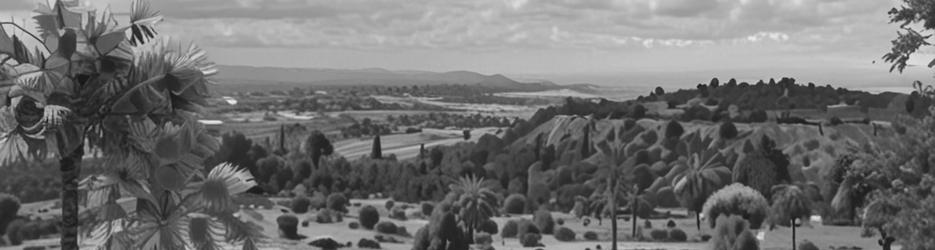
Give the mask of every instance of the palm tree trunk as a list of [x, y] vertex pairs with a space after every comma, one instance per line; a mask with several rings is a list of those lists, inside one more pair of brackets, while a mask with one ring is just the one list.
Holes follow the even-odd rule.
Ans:
[[699, 232], [701, 231], [700, 220], [700, 212], [695, 212], [696, 218], [696, 222], [697, 228], [699, 231]]
[[610, 204], [607, 204], [611, 210], [611, 216], [612, 238], [612, 246], [611, 250], [617, 250], [617, 236], [618, 232], [617, 225], [617, 217], [616, 188], [616, 181], [614, 172], [612, 171], [610, 183], [609, 187], [610, 191], [610, 196], [608, 200]]
[[84, 154], [83, 145], [79, 145], [77, 148], [66, 156], [60, 159], [60, 169], [62, 176], [62, 188], [61, 192], [62, 214], [62, 237], [60, 241], [61, 249], [66, 250], [78, 250], [78, 227], [79, 223], [78, 192], [78, 186], [81, 161]]
[[636, 196], [635, 194], [633, 200], [632, 198], [631, 206], [631, 210], [632, 230], [632, 237], [637, 240], [637, 202]]
[[793, 219], [791, 220], [792, 232], [792, 249], [795, 250], [796, 250], [796, 230], [795, 219]]

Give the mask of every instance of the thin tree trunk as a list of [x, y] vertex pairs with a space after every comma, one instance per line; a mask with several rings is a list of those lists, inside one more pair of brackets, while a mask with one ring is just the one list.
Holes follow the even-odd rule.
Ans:
[[[632, 236], [634, 239], [638, 239], [637, 236], [637, 218], [638, 220], [637, 213], [638, 206], [637, 199], [638, 189], [634, 189], [634, 193], [630, 208], [631, 208], [632, 231]], [[638, 186], [634, 186], [634, 188], [638, 188]]]
[[796, 228], [795, 219], [793, 219], [791, 220], [792, 232], [792, 249], [795, 250], [796, 250]]
[[77, 148], [66, 156], [60, 159], [60, 169], [62, 176], [62, 188], [61, 192], [62, 214], [62, 237], [60, 241], [61, 249], [66, 250], [78, 250], [78, 228], [79, 224], [78, 191], [78, 186], [81, 161], [84, 154], [83, 145], [79, 145]]
[[611, 177], [610, 184], [608, 188], [610, 188], [610, 193], [611, 197], [609, 197], [611, 213], [612, 240], [612, 246], [611, 250], [617, 250], [617, 236], [618, 232], [617, 223], [617, 217], [616, 188], [616, 179], [615, 172], [612, 171]]
[[697, 228], [699, 231], [699, 233], [701, 229], [700, 222], [700, 212], [695, 212], [696, 218], [696, 222]]

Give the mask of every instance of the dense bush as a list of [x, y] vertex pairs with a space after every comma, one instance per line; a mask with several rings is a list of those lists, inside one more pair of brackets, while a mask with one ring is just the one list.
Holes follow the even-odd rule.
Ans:
[[496, 223], [496, 222], [491, 219], [488, 219], [481, 223], [482, 224], [478, 227], [478, 231], [483, 232], [485, 232], [491, 235], [496, 235], [499, 231], [499, 227]]
[[380, 233], [387, 234], [394, 234], [398, 233], [398, 228], [394, 223], [387, 221], [383, 221], [378, 223], [375, 225], [375, 230]]
[[430, 216], [432, 213], [434, 209], [434, 205], [431, 203], [427, 202], [423, 202], [422, 204], [421, 202], [421, 210], [422, 214], [426, 216]]
[[677, 226], [675, 222], [672, 220], [668, 220], [668, 221], [666, 225], [667, 228], [675, 228]]
[[808, 240], [805, 240], [799, 244], [798, 247], [799, 250], [819, 250], [819, 249], [815, 244]]
[[575, 232], [572, 230], [566, 227], [557, 227], [559, 228], [555, 229], [554, 236], [556, 240], [565, 242], [570, 241], [574, 241], [576, 236]]
[[522, 235], [520, 240], [523, 247], [543, 247], [544, 245], [540, 243], [540, 241], [542, 237], [540, 234], [536, 233], [528, 233]]
[[379, 221], [380, 215], [376, 208], [370, 205], [367, 205], [360, 209], [359, 214], [359, 220], [362, 227], [371, 231]]
[[387, 200], [385, 204], [385, 207], [387, 211], [389, 211], [393, 209], [395, 205], [395, 202], [392, 200]]
[[705, 203], [703, 207], [703, 212], [711, 227], [714, 228], [719, 216], [724, 215], [738, 215], [749, 221], [750, 227], [758, 230], [767, 216], [768, 202], [759, 192], [741, 184], [735, 183], [719, 190], [710, 196]]
[[596, 232], [592, 231], [588, 231], [583, 234], [584, 239], [594, 241], [598, 240], [598, 235]]
[[327, 197], [327, 208], [336, 211], [344, 213], [348, 212], [347, 208], [348, 203], [348, 199], [342, 194], [338, 193], [333, 193]]
[[673, 120], [669, 122], [668, 123], [665, 130], [665, 137], [668, 138], [677, 138], [681, 136], [684, 132], [684, 128], [682, 126], [678, 121]]
[[551, 214], [548, 210], [540, 209], [534, 215], [533, 220], [536, 226], [540, 231], [540, 233], [545, 234], [552, 234], [555, 226], [555, 222]]
[[357, 246], [358, 248], [369, 249], [382, 249], [381, 245], [377, 241], [369, 239], [363, 238], [362, 238], [358, 241]]
[[277, 223], [278, 227], [282, 234], [284, 238], [292, 239], [296, 239], [300, 238], [297, 233], [297, 229], [299, 222], [298, 218], [292, 215], [282, 215], [277, 218]]
[[7, 224], [6, 230], [6, 234], [11, 244], [15, 246], [21, 244], [24, 239], [23, 235], [22, 230], [26, 223], [25, 219], [14, 219]]
[[0, 236], [4, 235], [8, 224], [15, 219], [20, 208], [20, 201], [14, 196], [4, 193], [0, 193]]
[[394, 207], [389, 211], [390, 213], [388, 217], [393, 219], [402, 220], [404, 221], [408, 219], [405, 213], [405, 209], [401, 207]]
[[650, 231], [650, 235], [653, 240], [658, 241], [664, 241], [668, 240], [668, 233], [666, 230], [660, 229], [655, 229]]
[[294, 213], [301, 214], [308, 212], [310, 205], [310, 200], [308, 197], [302, 196], [297, 196], [297, 197], [293, 199], [291, 206]]
[[320, 224], [327, 224], [337, 222], [341, 222], [343, 219], [341, 214], [332, 210], [328, 209], [323, 209], [325, 210], [320, 210], [316, 215], [316, 222]]
[[556, 225], [563, 226], [565, 222], [563, 218], [559, 218], [554, 221], [556, 221]]
[[[713, 250], [754, 250], [758, 249], [758, 242], [749, 229], [749, 223], [740, 216], [732, 215], [718, 217], [713, 238], [711, 240]], [[753, 248], [750, 248], [750, 238], [752, 238]]]
[[518, 221], [517, 230], [517, 236], [521, 237], [523, 235], [530, 233], [540, 234], [541, 232], [539, 228], [531, 221], [526, 219], [522, 219]]
[[359, 228], [360, 228], [360, 223], [351, 221], [348, 225], [350, 229], [355, 229], [355, 230]]
[[644, 220], [644, 228], [649, 229], [653, 228], [652, 227], [652, 224], [650, 220]]
[[521, 194], [512, 194], [507, 197], [504, 201], [503, 209], [505, 213], [514, 214], [520, 214], [525, 213], [526, 209], [526, 197]]
[[734, 123], [729, 121], [722, 123], [719, 127], [719, 134], [721, 138], [726, 139], [732, 139], [738, 136], [738, 131]]
[[475, 244], [484, 245], [488, 245], [492, 244], [493, 240], [491, 235], [487, 233], [482, 232], [475, 235], [474, 242]]
[[518, 222], [514, 220], [508, 220], [504, 225], [501, 231], [501, 237], [504, 238], [508, 238], [517, 237], [518, 231]]
[[672, 228], [668, 233], [668, 237], [670, 241], [679, 242], [683, 242], [687, 241], [688, 238], [686, 233], [682, 230], [677, 228]]

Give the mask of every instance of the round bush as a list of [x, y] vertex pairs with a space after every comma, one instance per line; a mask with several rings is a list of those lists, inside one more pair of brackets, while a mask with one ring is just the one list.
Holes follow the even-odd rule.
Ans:
[[404, 221], [407, 220], [407, 215], [406, 217], [405, 210], [401, 207], [395, 207], [390, 210], [390, 213], [388, 217], [393, 219], [402, 220]]
[[644, 228], [649, 229], [653, 228], [652, 227], [652, 224], [650, 220], [644, 220]]
[[676, 228], [669, 230], [668, 236], [669, 240], [676, 242], [683, 242], [687, 241], [688, 238], [686, 233], [683, 230]]
[[292, 200], [291, 208], [293, 212], [298, 214], [302, 214], [306, 213], [309, 209], [310, 205], [310, 199], [304, 196], [298, 196]]
[[424, 202], [422, 203], [421, 204], [421, 210], [423, 215], [426, 216], [430, 216], [432, 213], [434, 209], [434, 205], [432, 203]]
[[392, 200], [387, 200], [385, 204], [385, 207], [387, 210], [388, 211], [393, 209], [395, 205], [395, 202]]
[[299, 237], [297, 233], [297, 228], [299, 224], [299, 221], [297, 217], [292, 215], [282, 215], [277, 218], [277, 222], [278, 228], [282, 231], [283, 237], [291, 239], [295, 239]]
[[370, 205], [367, 205], [360, 209], [359, 214], [359, 220], [362, 227], [371, 231], [378, 222], [379, 222], [380, 216], [376, 208]]
[[653, 240], [660, 241], [664, 241], [668, 240], [668, 233], [666, 230], [660, 229], [655, 229], [651, 231], [650, 230], [650, 235]]
[[595, 241], [598, 240], [598, 235], [596, 232], [592, 231], [588, 231], [584, 233], [583, 237], [587, 240]]
[[759, 250], [759, 242], [751, 231], [745, 230], [739, 235], [738, 235], [734, 245], [736, 250]]
[[359, 228], [360, 228], [360, 224], [357, 222], [350, 222], [348, 225], [350, 229], [355, 229], [355, 230]]
[[542, 237], [540, 234], [536, 233], [528, 233], [523, 235], [521, 239], [521, 245], [524, 247], [542, 247], [545, 246], [541, 244], [540, 241]]
[[534, 215], [533, 219], [536, 225], [540, 230], [542, 234], [552, 234], [555, 224], [555, 222], [550, 212], [546, 210], [540, 209]]
[[575, 240], [576, 235], [574, 231], [566, 227], [557, 227], [559, 228], [555, 229], [554, 236], [556, 240], [566, 242]]
[[514, 214], [520, 214], [525, 213], [526, 207], [526, 199], [524, 195], [520, 194], [512, 194], [505, 199], [503, 204], [504, 204], [503, 210], [507, 213]]
[[675, 222], [672, 220], [668, 220], [667, 225], [666, 223], [667, 228], [675, 228], [677, 226]]
[[385, 234], [395, 234], [398, 232], [398, 228], [394, 223], [387, 221], [383, 221], [376, 224], [375, 229], [377, 232]]
[[326, 210], [322, 210], [316, 214], [316, 222], [320, 224], [328, 224], [336, 222], [333, 214], [336, 212], [334, 212], [329, 209], [324, 209]]
[[327, 197], [327, 208], [331, 209], [339, 212], [346, 213], [348, 212], [347, 208], [346, 208], [348, 204], [348, 200], [343, 194], [337, 193], [333, 193]]
[[22, 244], [23, 240], [24, 240], [23, 233], [21, 232], [23, 228], [26, 223], [26, 221], [22, 219], [14, 219], [7, 225], [6, 232], [7, 235], [11, 244], [15, 246]]
[[491, 235], [495, 235], [499, 233], [498, 226], [494, 220], [488, 219], [481, 223], [481, 224], [478, 229], [478, 231], [487, 233]]
[[564, 221], [565, 222], [563, 218], [560, 218], [556, 219], [556, 224], [560, 226], [564, 225]]
[[369, 239], [363, 238], [361, 238], [358, 242], [357, 244], [358, 248], [371, 249], [382, 249], [381, 245], [377, 241]]
[[531, 221], [526, 219], [522, 219], [518, 222], [517, 231], [517, 237], [521, 237], [526, 234], [531, 233], [539, 234], [541, 232], [539, 228]]
[[0, 236], [4, 235], [6, 231], [8, 224], [13, 221], [16, 217], [21, 205], [19, 199], [14, 196], [4, 193], [0, 193]]
[[489, 245], [493, 243], [493, 240], [490, 234], [482, 232], [476, 235], [474, 240], [475, 244], [484, 245]]
[[704, 204], [702, 210], [711, 228], [715, 227], [718, 216], [723, 215], [738, 215], [749, 221], [751, 229], [759, 229], [767, 215], [768, 203], [764, 196], [755, 190], [740, 183], [734, 183], [717, 191], [708, 198]]
[[808, 240], [805, 240], [799, 244], [798, 249], [803, 250], [819, 250], [819, 249], [815, 244]]
[[508, 238], [517, 237], [518, 231], [518, 222], [514, 220], [510, 220], [506, 222], [501, 231], [501, 237], [504, 238]]

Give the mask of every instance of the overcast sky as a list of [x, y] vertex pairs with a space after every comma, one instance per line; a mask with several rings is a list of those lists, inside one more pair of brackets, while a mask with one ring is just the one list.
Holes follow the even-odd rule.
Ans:
[[[887, 73], [888, 67], [879, 59], [887, 50], [898, 29], [887, 21], [887, 10], [899, 4], [892, 0], [470, 0], [156, 0], [151, 2], [167, 18], [158, 28], [162, 33], [196, 42], [209, 50], [213, 59], [222, 64], [288, 67], [339, 68], [364, 68], [379, 67], [398, 70], [471, 70], [488, 74], [501, 73], [520, 78], [548, 78], [568, 82], [624, 83], [638, 81], [672, 82], [690, 79], [699, 82], [714, 76], [756, 79], [789, 75], [802, 79], [852, 85], [895, 84], [908, 85], [907, 77]], [[0, 16], [26, 17], [36, 0], [1, 0]], [[104, 6], [110, 4], [115, 11], [129, 10], [128, 0], [91, 0], [91, 5]], [[931, 79], [930, 71], [917, 67], [908, 70], [913, 78]], [[932, 54], [917, 57], [920, 64]]]

